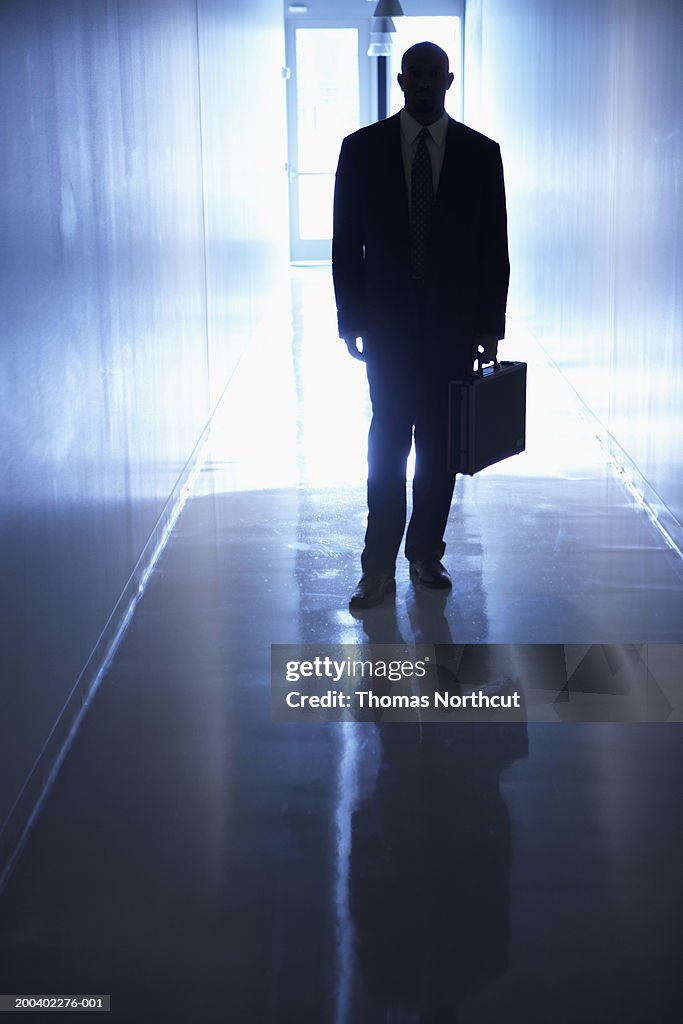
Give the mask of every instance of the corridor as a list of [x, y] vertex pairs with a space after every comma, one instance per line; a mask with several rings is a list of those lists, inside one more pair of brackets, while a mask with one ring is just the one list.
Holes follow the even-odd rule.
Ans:
[[[363, 530], [363, 376], [334, 335], [329, 268], [293, 271], [294, 332], [287, 346], [279, 336], [244, 355], [211, 436], [210, 453], [2, 898], [0, 975], [3, 992], [110, 994], [114, 1020], [305, 1021], [675, 1021], [682, 1006], [679, 967], [683, 757], [679, 726], [671, 724], [275, 724], [270, 717], [270, 643], [613, 642], [641, 636], [670, 643], [676, 636], [683, 591], [681, 564], [628, 493], [577, 412], [576, 399], [534, 347], [512, 333], [507, 345], [530, 363], [528, 452], [475, 478], [461, 478], [447, 538], [454, 593], [417, 592], [402, 571], [396, 600], [353, 617], [346, 607]], [[256, 396], [279, 399], [267, 424]]]
[[[0, 160], [4, 184], [0, 257], [0, 555], [0, 1010], [9, 996], [107, 996], [113, 1023], [202, 1022], [209, 1024], [677, 1024], [683, 1017], [682, 943], [683, 891], [683, 694], [679, 679], [683, 638], [683, 424], [680, 81], [683, 8], [672, 0], [579, 2], [563, 8], [536, 0], [416, 0], [406, 17], [457, 18], [462, 40], [463, 121], [500, 141], [506, 180], [512, 274], [502, 358], [528, 364], [526, 451], [470, 477], [459, 476], [445, 540], [452, 592], [415, 587], [400, 554], [396, 595], [365, 611], [349, 611], [365, 529], [366, 442], [370, 411], [364, 368], [338, 339], [330, 264], [292, 259], [288, 122], [292, 117], [291, 40], [306, 27], [358, 28], [367, 104], [373, 97], [365, 55], [371, 25], [367, 0], [284, 5], [277, 0], [71, 0], [0, 4]], [[528, 717], [440, 721], [277, 719], [271, 683], [271, 645], [342, 645], [359, 652], [370, 644], [429, 650], [462, 667], [469, 651], [491, 686], [521, 683]], [[32, 1006], [7, 1017], [38, 1022], [48, 1012]], [[566, 675], [554, 693], [543, 676], [559, 663]]]

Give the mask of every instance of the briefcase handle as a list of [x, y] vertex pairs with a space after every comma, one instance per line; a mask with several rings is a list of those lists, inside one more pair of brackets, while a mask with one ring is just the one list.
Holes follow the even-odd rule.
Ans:
[[[475, 357], [475, 361], [477, 364], [477, 369], [473, 371], [473, 376], [480, 377], [483, 375], [483, 365], [482, 360], [479, 356]], [[500, 370], [500, 362], [496, 356], [493, 360], [487, 361], [493, 363], [494, 372]]]

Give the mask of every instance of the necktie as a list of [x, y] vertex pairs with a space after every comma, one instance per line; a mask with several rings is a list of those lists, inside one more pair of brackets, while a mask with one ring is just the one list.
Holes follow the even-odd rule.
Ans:
[[431, 160], [426, 143], [429, 133], [427, 128], [423, 127], [418, 137], [419, 141], [412, 165], [411, 176], [411, 246], [412, 278], [420, 280], [424, 278], [426, 266], [434, 195]]

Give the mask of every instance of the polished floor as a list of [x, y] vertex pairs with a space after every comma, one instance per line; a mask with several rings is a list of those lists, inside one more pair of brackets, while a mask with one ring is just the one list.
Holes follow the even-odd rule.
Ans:
[[310, 268], [293, 273], [294, 331], [252, 348], [232, 381], [204, 468], [0, 902], [0, 993], [110, 993], [111, 1020], [367, 1024], [486, 1024], [493, 1021], [670, 1024], [682, 1020], [683, 749], [680, 724], [461, 725], [275, 724], [269, 711], [271, 643], [680, 643], [683, 638], [683, 568], [607, 461], [565, 384], [521, 330], [513, 328], [502, 356], [529, 361], [528, 452], [472, 479], [459, 479], [447, 538], [453, 593], [416, 593], [401, 564], [396, 598], [359, 617], [345, 603], [356, 580], [364, 517], [364, 438], [368, 416], [363, 371], [335, 338], [327, 270]]

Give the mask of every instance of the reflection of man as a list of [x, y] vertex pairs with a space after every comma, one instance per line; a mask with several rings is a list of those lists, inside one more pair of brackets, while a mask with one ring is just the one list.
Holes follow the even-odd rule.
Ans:
[[[348, 1018], [354, 1021], [390, 1020], [455, 1023], [460, 1005], [507, 970], [508, 961], [512, 843], [509, 812], [500, 790], [502, 770], [528, 754], [527, 723], [494, 722], [413, 725], [394, 723], [374, 727], [381, 754], [376, 784], [353, 812], [349, 881], [349, 904], [353, 920], [359, 977], [350, 987], [354, 1001]], [[362, 760], [356, 769], [362, 778]]]
[[352, 355], [366, 361], [373, 416], [368, 441], [368, 521], [362, 560], [363, 576], [350, 601], [351, 607], [371, 607], [395, 590], [395, 564], [406, 521], [406, 463], [414, 429], [416, 456], [412, 511], [404, 548], [413, 580], [428, 587], [450, 588], [450, 578], [441, 561], [445, 548], [443, 539], [456, 478], [447, 469], [447, 380], [472, 369], [479, 347], [483, 362], [496, 358], [498, 340], [503, 337], [509, 271], [503, 174], [498, 144], [446, 116], [443, 99], [453, 80], [445, 51], [426, 41], [406, 50], [398, 80], [406, 102], [402, 112], [344, 138], [337, 168], [334, 212], [333, 271], [340, 334]]

